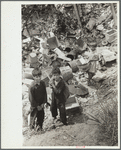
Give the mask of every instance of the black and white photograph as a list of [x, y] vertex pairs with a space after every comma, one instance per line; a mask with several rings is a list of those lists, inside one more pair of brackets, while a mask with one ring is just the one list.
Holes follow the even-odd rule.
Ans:
[[118, 65], [117, 58], [118, 54], [117, 31], [117, 3], [82, 3], [76, 4], [45, 4], [21, 5], [22, 37], [22, 97], [23, 129], [22, 131], [24, 139], [23, 146], [78, 146], [118, 146], [118, 84], [117, 86], [118, 78]]
[[117, 148], [120, 144], [120, 118], [119, 87], [120, 83], [119, 76], [120, 65], [119, 40], [119, 1], [93, 1], [66, 2], [62, 1], [50, 2], [39, 1], [37, 2], [21, 2], [20, 7], [20, 25], [19, 29], [21, 38], [19, 38], [20, 48], [19, 56], [21, 69], [18, 67], [21, 73], [21, 89], [20, 93], [21, 111], [21, 121], [22, 147], [29, 148], [34, 147], [45, 148], [88, 148], [92, 147], [97, 148]]

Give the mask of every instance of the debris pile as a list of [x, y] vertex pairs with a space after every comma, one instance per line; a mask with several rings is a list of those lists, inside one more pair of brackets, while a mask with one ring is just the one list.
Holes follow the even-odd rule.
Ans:
[[[98, 4], [78, 4], [77, 7], [79, 13], [76, 12], [73, 5], [49, 5], [45, 7], [36, 6], [44, 13], [39, 13], [37, 8], [34, 8], [34, 11], [31, 16], [28, 24], [24, 28], [25, 24], [23, 20], [22, 41], [22, 79], [23, 91], [22, 95], [24, 116], [29, 111], [28, 88], [33, 81], [32, 74], [32, 70], [37, 67], [40, 67], [42, 70], [42, 80], [44, 80], [48, 89], [49, 87], [49, 80], [51, 77], [51, 72], [53, 67], [59, 67], [62, 75], [64, 79], [69, 86], [70, 96], [67, 103], [67, 109], [71, 109], [75, 107], [79, 107], [78, 102], [79, 100], [85, 102], [89, 101], [89, 98], [81, 99], [81, 97], [89, 97], [89, 92], [88, 87], [90, 79], [94, 87], [96, 83], [104, 81], [107, 77], [105, 72], [107, 68], [107, 63], [117, 60], [117, 30], [115, 27], [115, 17], [117, 12], [117, 8], [115, 4], [113, 5], [107, 3], [105, 4], [100, 3]], [[81, 23], [81, 29], [78, 24], [78, 19], [74, 19], [76, 14], [79, 16]], [[48, 94], [48, 102], [51, 98], [51, 94], [50, 90], [47, 90]], [[115, 11], [115, 15], [112, 11], [112, 7]], [[49, 12], [53, 12], [52, 14]], [[22, 7], [25, 8], [25, 6]]]

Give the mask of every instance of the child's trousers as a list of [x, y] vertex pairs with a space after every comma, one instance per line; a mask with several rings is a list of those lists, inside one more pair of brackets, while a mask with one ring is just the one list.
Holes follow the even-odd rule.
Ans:
[[60, 114], [60, 118], [63, 124], [66, 124], [67, 122], [66, 114], [65, 103], [64, 102], [62, 103], [57, 104], [56, 101], [56, 99], [53, 99], [51, 105], [50, 109], [52, 114], [52, 118], [53, 116], [54, 118], [58, 115], [57, 110], [58, 107]]
[[33, 108], [35, 109], [31, 110], [30, 115], [30, 129], [33, 129], [35, 125], [35, 119], [37, 118], [37, 125], [36, 123], [37, 127], [38, 125], [42, 128], [44, 120], [44, 109], [43, 109], [40, 111], [37, 110], [37, 108]]

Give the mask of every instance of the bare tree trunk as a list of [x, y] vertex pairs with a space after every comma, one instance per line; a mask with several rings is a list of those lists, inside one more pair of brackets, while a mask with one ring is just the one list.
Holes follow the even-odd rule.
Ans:
[[115, 12], [113, 3], [111, 3], [111, 10], [113, 15], [114, 21], [114, 25], [117, 26], [117, 20]]
[[78, 5], [74, 4], [74, 8], [76, 15], [76, 16], [78, 20], [79, 25], [81, 29], [82, 35], [83, 33], [82, 26], [79, 15], [78, 11], [77, 6]]

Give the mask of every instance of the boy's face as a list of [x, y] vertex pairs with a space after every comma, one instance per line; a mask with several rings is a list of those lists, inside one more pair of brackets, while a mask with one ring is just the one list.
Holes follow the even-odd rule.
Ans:
[[33, 77], [36, 83], [39, 83], [41, 79], [41, 75], [38, 75]]
[[54, 76], [55, 81], [59, 82], [60, 80], [60, 76], [61, 75], [57, 74], [52, 75]]

